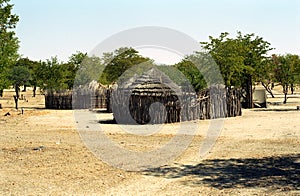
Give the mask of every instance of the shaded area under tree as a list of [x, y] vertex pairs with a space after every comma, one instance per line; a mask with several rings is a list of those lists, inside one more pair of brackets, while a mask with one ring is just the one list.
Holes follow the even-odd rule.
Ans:
[[288, 155], [276, 156], [260, 158], [234, 159], [220, 159], [206, 160], [196, 165], [185, 165], [167, 166], [156, 168], [151, 168], [145, 171], [144, 174], [158, 177], [173, 178], [181, 179], [184, 184], [192, 186], [196, 186], [202, 184], [208, 185], [218, 189], [235, 188], [264, 188], [272, 190], [289, 191], [300, 191], [300, 154], [292, 154]]

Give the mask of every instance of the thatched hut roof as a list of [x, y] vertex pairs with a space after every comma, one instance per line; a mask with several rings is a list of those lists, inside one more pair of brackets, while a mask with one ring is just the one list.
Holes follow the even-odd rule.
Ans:
[[169, 77], [162, 72], [155, 68], [152, 68], [140, 76], [135, 75], [125, 82], [118, 84], [118, 88], [122, 89], [123, 90], [127, 89], [129, 92], [130, 90], [133, 95], [148, 96], [162, 96], [179, 95], [181, 91], [180, 87], [173, 82], [172, 81]]
[[150, 82], [152, 83], [146, 83], [140, 84], [135, 87], [132, 92], [132, 95], [147, 96], [167, 96], [176, 95], [176, 94], [170, 87], [165, 84], [161, 83], [156, 83]]

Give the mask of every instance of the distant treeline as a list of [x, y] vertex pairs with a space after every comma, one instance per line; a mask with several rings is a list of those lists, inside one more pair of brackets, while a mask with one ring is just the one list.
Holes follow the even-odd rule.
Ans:
[[[159, 66], [161, 70], [177, 83], [187, 82], [174, 74], [174, 68], [180, 71], [197, 92], [208, 87], [207, 77], [214, 78], [214, 73], [206, 64], [216, 63], [224, 81], [215, 81], [218, 83], [224, 83], [227, 88], [235, 87], [244, 89], [246, 102], [247, 107], [252, 107], [252, 85], [258, 82], [261, 83], [272, 96], [272, 84], [277, 83], [282, 86], [285, 98], [290, 88], [292, 93], [294, 86], [300, 84], [300, 59], [298, 55], [291, 54], [279, 55], [272, 54], [272, 49], [271, 44], [255, 34], [243, 34], [237, 31], [237, 36], [232, 37], [226, 32], [217, 37], [209, 37], [209, 42], [199, 42], [204, 51], [198, 51], [188, 56], [176, 64], [168, 67]], [[148, 66], [155, 66], [154, 61], [146, 57], [141, 56], [134, 48], [121, 48], [111, 52], [104, 53], [101, 57], [89, 56], [85, 53], [79, 52], [72, 54], [67, 62], [60, 62], [55, 56], [45, 61], [33, 61], [27, 58], [23, 58], [18, 54], [19, 42], [14, 30], [19, 20], [18, 16], [12, 13], [13, 5], [8, 1], [0, 1], [0, 95], [1, 97], [4, 89], [12, 85], [15, 89], [16, 93], [15, 97], [16, 107], [19, 96], [20, 87], [33, 86], [33, 95], [34, 97], [37, 85], [43, 90], [55, 91], [68, 90], [72, 89], [75, 83], [76, 86], [88, 83], [88, 81], [96, 80], [105, 85], [109, 85], [115, 83], [128, 70], [133, 67], [139, 72], [144, 70], [135, 65], [144, 64]]]

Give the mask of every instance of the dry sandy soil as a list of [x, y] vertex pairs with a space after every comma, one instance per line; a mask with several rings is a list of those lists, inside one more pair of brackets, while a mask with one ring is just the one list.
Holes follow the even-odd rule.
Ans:
[[[290, 97], [286, 105], [282, 106], [282, 95], [275, 92], [277, 98], [267, 100], [271, 103], [267, 109], [261, 109], [243, 110], [243, 116], [225, 119], [221, 133], [214, 146], [208, 154], [203, 159], [199, 157], [199, 150], [202, 142], [206, 136], [206, 131], [211, 121], [197, 121], [199, 129], [189, 147], [174, 160], [159, 167], [150, 167], [141, 171], [127, 171], [113, 167], [97, 158], [84, 144], [76, 128], [76, 123], [72, 110], [49, 110], [43, 109], [43, 96], [39, 94], [36, 98], [32, 98], [29, 91], [24, 94], [28, 101], [20, 100], [20, 107], [24, 108], [23, 116], [20, 110], [13, 109], [12, 91], [5, 91], [4, 98], [0, 99], [3, 109], [0, 109], [0, 195], [300, 195], [300, 110], [296, 110], [296, 106], [300, 104], [300, 93]], [[162, 131], [150, 136], [142, 136], [124, 133], [119, 125], [106, 123], [101, 125], [104, 132], [111, 140], [124, 149], [135, 151], [149, 151], [163, 145], [171, 139], [178, 128], [178, 124], [165, 125]], [[103, 120], [112, 118], [111, 114], [101, 113], [96, 113], [98, 119]], [[10, 116], [3, 116], [9, 111]]]

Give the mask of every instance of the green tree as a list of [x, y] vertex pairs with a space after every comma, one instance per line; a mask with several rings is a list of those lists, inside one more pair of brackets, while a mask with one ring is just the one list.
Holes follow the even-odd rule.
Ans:
[[14, 86], [15, 92], [16, 93], [14, 96], [15, 104], [15, 108], [18, 109], [18, 104], [19, 96], [20, 86], [24, 85], [25, 84], [29, 81], [30, 77], [30, 73], [27, 67], [23, 66], [14, 66], [10, 71], [8, 78], [13, 86]]
[[121, 48], [116, 50], [115, 50], [113, 54], [111, 53], [105, 53], [103, 58], [103, 62], [105, 67], [102, 74], [99, 79], [100, 83], [105, 84], [110, 84], [117, 81], [120, 76], [128, 69], [136, 65], [146, 62], [150, 60], [151, 59], [143, 57], [137, 53], [139, 52], [132, 48]]
[[297, 62], [295, 64], [294, 76], [295, 80], [295, 84], [300, 85], [300, 58], [297, 54], [298, 59], [297, 57]]
[[296, 55], [286, 54], [288, 55], [272, 55], [272, 61], [274, 68], [274, 75], [275, 81], [279, 83], [282, 86], [284, 95], [284, 99], [283, 103], [286, 104], [287, 102], [287, 96], [289, 87], [293, 87], [294, 84], [297, 83], [299, 76], [298, 67], [299, 69], [299, 57]]
[[[255, 34], [249, 34], [243, 35], [239, 31], [237, 39], [242, 45], [241, 53], [244, 58], [244, 65], [249, 69], [246, 69], [243, 75], [243, 88], [246, 89], [246, 101], [248, 109], [253, 107], [252, 92], [252, 86], [256, 80], [257, 81], [263, 83], [266, 79], [271, 80], [272, 75], [266, 74], [267, 69], [268, 55], [269, 50], [270, 51], [274, 49], [270, 47], [270, 43], [266, 41], [261, 37], [255, 36]], [[268, 78], [266, 77], [271, 76]]]
[[262, 40], [264, 39], [253, 34], [248, 34], [244, 35], [239, 31], [236, 38], [228, 38], [229, 33], [221, 33], [221, 35], [217, 38], [209, 37], [210, 41], [208, 42], [201, 42], [203, 48], [207, 50], [212, 56], [219, 67], [223, 77], [226, 86], [229, 87], [233, 86], [238, 87], [242, 87], [246, 92], [246, 103], [245, 107], [249, 108], [253, 108], [252, 93], [252, 85], [254, 80], [259, 80], [260, 73], [265, 64], [268, 57], [267, 55], [268, 51], [272, 50], [269, 42]]
[[207, 85], [205, 79], [204, 79], [202, 74], [198, 68], [194, 65], [194, 63], [187, 58], [183, 60], [175, 65], [175, 66], [179, 71], [183, 73], [185, 77], [189, 80], [190, 84], [194, 87], [195, 91], [198, 92], [203, 89], [207, 87]]
[[268, 57], [264, 60], [263, 60], [258, 68], [256, 68], [255, 75], [256, 73], [256, 77], [255, 81], [258, 83], [262, 83], [261, 84], [265, 89], [271, 96], [272, 98], [276, 98], [275, 97], [272, 91], [274, 84], [274, 65], [272, 62], [272, 58], [270, 57]]
[[18, 53], [17, 52], [19, 47], [19, 43], [16, 37], [15, 36], [15, 32], [13, 31], [16, 27], [16, 25], [19, 19], [17, 15], [13, 14], [12, 13], [13, 5], [9, 3], [9, 0], [0, 0], [0, 96], [2, 96], [3, 90], [8, 87], [10, 83], [8, 79], [8, 74], [10, 67], [14, 65], [18, 57]]
[[46, 68], [45, 64], [44, 64], [40, 61], [33, 61], [27, 58], [23, 58], [25, 59], [22, 59], [21, 64], [20, 62], [18, 63], [22, 65], [25, 66], [29, 69], [30, 75], [29, 85], [33, 87], [33, 97], [37, 96], [36, 95], [37, 86], [38, 87], [43, 87], [43, 86], [45, 82], [48, 78], [45, 73], [47, 69]]
[[76, 65], [74, 66], [78, 69], [80, 65], [81, 65], [85, 58], [87, 58], [87, 53], [82, 53], [84, 52], [77, 51], [76, 53], [71, 55], [69, 58], [68, 63], [71, 64]]
[[37, 61], [30, 61], [29, 68], [29, 69], [31, 76], [29, 84], [33, 87], [33, 97], [37, 96], [36, 95], [36, 91], [38, 86], [43, 86], [40, 84], [43, 84], [42, 77], [41, 77], [43, 74], [42, 63]]
[[58, 91], [68, 89], [68, 84], [66, 83], [65, 72], [64, 68], [62, 67], [62, 63], [58, 61], [57, 57], [53, 57], [50, 59], [46, 60], [46, 62], [42, 62], [41, 68], [43, 72], [43, 75], [41, 75], [41, 78], [43, 82], [41, 85], [42, 90], [47, 90], [52, 92], [54, 91]]
[[244, 59], [240, 53], [241, 44], [236, 40], [228, 38], [229, 33], [221, 33], [221, 35], [217, 38], [209, 37], [210, 42], [201, 42], [203, 48], [207, 50], [212, 56], [216, 63], [219, 67], [220, 71], [221, 72], [226, 86], [229, 87], [233, 86], [237, 87], [241, 87], [242, 83], [242, 75], [245, 70], [248, 69], [244, 64]]
[[[83, 82], [84, 79], [87, 79], [84, 73], [89, 67], [85, 65], [90, 65], [95, 62], [93, 57], [91, 61], [90, 60], [85, 53], [77, 52], [76, 54], [72, 54], [67, 63], [59, 62], [57, 58], [53, 57], [45, 62], [42, 62], [37, 72], [40, 76], [40, 82], [37, 82], [43, 90], [54, 91], [60, 91], [69, 90], [73, 88], [74, 83]], [[95, 73], [95, 70], [91, 69], [89, 73]], [[74, 80], [77, 76], [77, 81]]]
[[299, 79], [300, 71], [299, 66], [300, 68], [300, 60], [298, 55], [288, 54], [284, 57], [287, 59], [287, 63], [289, 64], [290, 78], [289, 77], [291, 93], [294, 94], [294, 88], [295, 84], [299, 84]]
[[[31, 72], [33, 64], [33, 61], [32, 61], [27, 58], [21, 58], [16, 62], [16, 66], [21, 66], [25, 67]], [[25, 93], [26, 89], [26, 88], [29, 84], [30, 86], [30, 80], [32, 79], [29, 79], [25, 84], [24, 82], [24, 88], [23, 90]]]
[[88, 84], [93, 80], [98, 81], [100, 76], [99, 75], [98, 73], [100, 73], [104, 70], [104, 66], [101, 59], [98, 57], [94, 56], [90, 57], [86, 56], [81, 63], [76, 73], [74, 84], [77, 87]]
[[76, 75], [76, 74], [78, 75], [80, 74], [78, 70], [84, 66], [83, 63], [85, 61], [87, 61], [88, 55], [87, 57], [87, 53], [83, 53], [78, 51], [74, 54], [73, 54], [69, 57], [69, 61], [63, 65], [66, 79], [66, 83], [68, 84], [68, 89], [72, 89], [75, 81]]

